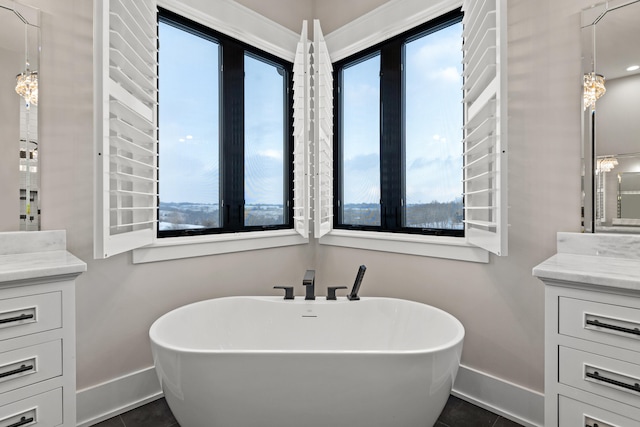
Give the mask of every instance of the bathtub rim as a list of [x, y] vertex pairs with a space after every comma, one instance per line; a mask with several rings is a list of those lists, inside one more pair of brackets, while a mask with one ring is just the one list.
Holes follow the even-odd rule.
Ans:
[[[183, 354], [208, 354], [243, 355], [255, 354], [266, 355], [308, 355], [312, 354], [323, 355], [346, 355], [350, 354], [361, 355], [425, 355], [443, 352], [463, 344], [466, 333], [464, 326], [456, 317], [444, 310], [428, 304], [399, 298], [381, 297], [361, 297], [359, 301], [350, 301], [345, 297], [340, 297], [336, 300], [329, 301], [324, 297], [318, 297], [313, 301], [305, 301], [303, 297], [297, 297], [293, 300], [285, 300], [281, 297], [271, 296], [247, 295], [245, 296], [232, 296], [213, 298], [189, 303], [168, 311], [155, 320], [149, 329], [149, 336], [152, 346], [157, 346], [167, 350]], [[171, 344], [164, 340], [158, 339], [158, 330], [161, 320], [169, 316], [173, 313], [191, 306], [198, 305], [217, 300], [228, 300], [230, 299], [255, 299], [288, 304], [301, 304], [305, 305], [342, 303], [347, 304], [357, 304], [362, 301], [383, 300], [399, 301], [406, 303], [426, 306], [438, 312], [448, 318], [457, 326], [456, 334], [444, 344], [427, 348], [419, 349], [393, 350], [356, 350], [348, 349], [344, 350], [338, 349], [323, 350], [315, 349], [288, 349], [194, 349]]]

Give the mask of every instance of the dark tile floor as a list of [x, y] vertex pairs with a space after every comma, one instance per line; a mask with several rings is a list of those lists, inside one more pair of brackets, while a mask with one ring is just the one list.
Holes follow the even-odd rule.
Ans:
[[[521, 425], [450, 395], [448, 402], [434, 427], [518, 427]], [[93, 427], [179, 427], [164, 398], [162, 398], [153, 402], [97, 424]]]

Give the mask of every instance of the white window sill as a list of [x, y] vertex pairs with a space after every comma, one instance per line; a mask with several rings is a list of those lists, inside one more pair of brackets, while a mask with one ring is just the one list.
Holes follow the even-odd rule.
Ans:
[[[199, 236], [177, 237], [157, 239], [154, 244], [133, 250], [133, 263], [137, 264], [203, 256], [305, 244], [309, 242], [293, 230], [273, 230], [242, 233], [235, 233]], [[483, 263], [489, 263], [489, 253], [485, 250], [468, 244], [464, 238], [360, 231], [335, 229], [320, 239], [319, 244], [370, 250]]]
[[467, 243], [466, 239], [459, 237], [433, 236], [349, 230], [335, 229], [320, 239], [320, 244], [353, 248], [439, 258], [484, 263], [489, 263], [489, 252]]
[[277, 230], [209, 235], [201, 236], [176, 237], [157, 239], [154, 244], [133, 250], [133, 263], [135, 264], [178, 259], [237, 252], [304, 244], [308, 244], [308, 240], [302, 237], [292, 229]]

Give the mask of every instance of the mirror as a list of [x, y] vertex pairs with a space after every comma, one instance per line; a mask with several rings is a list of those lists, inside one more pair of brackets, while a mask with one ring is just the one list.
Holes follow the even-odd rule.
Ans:
[[618, 0], [596, 5], [582, 12], [582, 36], [584, 85], [583, 102], [583, 227], [586, 232], [629, 233], [640, 233], [640, 42], [640, 0]]
[[40, 230], [40, 193], [38, 135], [38, 79], [40, 44], [39, 10], [14, 1], [0, 0], [0, 201], [0, 231]]

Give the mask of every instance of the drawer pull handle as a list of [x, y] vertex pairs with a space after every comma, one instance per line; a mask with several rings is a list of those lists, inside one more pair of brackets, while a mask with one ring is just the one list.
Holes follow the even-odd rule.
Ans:
[[605, 377], [600, 375], [598, 371], [591, 373], [587, 371], [586, 376], [593, 379], [624, 388], [633, 391], [640, 392], [640, 384], [636, 383], [632, 385], [613, 379]]
[[590, 417], [585, 417], [585, 427], [615, 427], [615, 426], [595, 419]]
[[632, 329], [619, 326], [600, 322], [601, 321], [595, 320], [586, 320], [586, 324], [603, 328], [631, 334], [640, 336], [640, 329], [636, 328]]
[[32, 417], [27, 418], [23, 416], [19, 421], [6, 427], [18, 427], [23, 426], [30, 423], [34, 421], [34, 418]]
[[14, 317], [2, 319], [0, 319], [0, 324], [3, 324], [25, 320], [31, 319], [35, 318], [33, 314], [22, 314], [22, 315]]
[[3, 378], [18, 374], [24, 372], [29, 371], [34, 369], [34, 365], [24, 365], [24, 364], [20, 366], [22, 367], [13, 370], [1, 373], [0, 374], [0, 378]]

